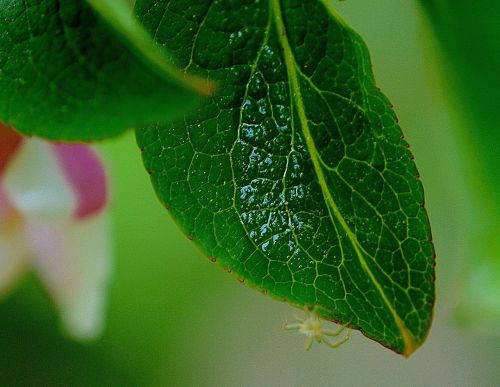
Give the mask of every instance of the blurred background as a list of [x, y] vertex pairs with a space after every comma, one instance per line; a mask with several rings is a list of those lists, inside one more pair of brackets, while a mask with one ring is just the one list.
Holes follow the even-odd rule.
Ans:
[[464, 173], [469, 157], [456, 139], [454, 112], [449, 110], [450, 91], [442, 81], [436, 55], [437, 47], [415, 2], [376, 1], [351, 1], [335, 3], [335, 7], [366, 40], [371, 52], [378, 83], [394, 104], [406, 137], [411, 145], [424, 184], [437, 254], [437, 301], [434, 325], [426, 344], [408, 360], [357, 334], [338, 350], [316, 345], [308, 352], [303, 350], [303, 336], [281, 330], [283, 322], [291, 319], [294, 309], [248, 288], [201, 256], [177, 228], [157, 200], [142, 165], [132, 132], [99, 146], [108, 163], [113, 186], [113, 215], [115, 238], [115, 278], [110, 292], [107, 328], [101, 339], [89, 344], [79, 344], [66, 339], [60, 332], [55, 310], [35, 278], [29, 277], [7, 298], [0, 302], [0, 385], [132, 386], [500, 386], [500, 338], [457, 326], [453, 312], [461, 296], [464, 269], [472, 258], [469, 234], [472, 222], [478, 215], [467, 187], [476, 184]]

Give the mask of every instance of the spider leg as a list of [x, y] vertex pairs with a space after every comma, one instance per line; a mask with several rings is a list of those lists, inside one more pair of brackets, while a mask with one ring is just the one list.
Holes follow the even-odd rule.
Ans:
[[339, 335], [345, 330], [346, 326], [344, 324], [337, 329], [333, 330], [329, 329], [325, 329], [323, 330], [323, 334], [326, 336], [335, 337]]
[[283, 329], [288, 330], [300, 329], [301, 325], [302, 324], [296, 323], [292, 324], [288, 324], [286, 321], [283, 325]]
[[[343, 332], [348, 326], [350, 323], [351, 322], [347, 322], [339, 327], [338, 329], [332, 330], [328, 329], [324, 329], [324, 335], [333, 337], [337, 336]], [[350, 335], [350, 331], [348, 334]], [[350, 330], [352, 329], [350, 328], [349, 328]]]
[[350, 339], [351, 333], [351, 329], [349, 329], [347, 334], [345, 336], [338, 340], [333, 342], [329, 339], [327, 337], [323, 337], [322, 340], [327, 346], [334, 349], [339, 347]]
[[305, 343], [305, 347], [304, 345], [305, 350], [310, 350], [311, 347], [313, 343], [313, 339], [315, 339], [311, 336], [310, 336], [306, 338]]

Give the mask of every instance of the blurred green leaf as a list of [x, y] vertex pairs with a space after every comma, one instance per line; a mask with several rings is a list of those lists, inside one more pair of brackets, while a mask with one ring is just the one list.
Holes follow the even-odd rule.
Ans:
[[462, 156], [468, 172], [468, 184], [473, 194], [473, 206], [477, 211], [468, 235], [472, 247], [465, 275], [461, 280], [457, 317], [465, 325], [472, 326], [478, 330], [499, 334], [500, 312], [499, 295], [500, 283], [500, 186], [500, 73], [500, 3], [487, 0], [478, 0], [473, 2], [462, 0], [420, 0], [443, 51], [443, 70], [462, 128], [456, 128], [461, 138], [464, 152]]
[[25, 134], [60, 140], [93, 140], [113, 136], [131, 127], [177, 116], [199, 99], [199, 95], [210, 93], [210, 86], [207, 82], [183, 75], [172, 66], [165, 52], [154, 47], [152, 39], [132, 16], [132, 8], [128, 3], [114, 0], [99, 1], [13, 0], [2, 0], [0, 4], [0, 120], [13, 126]]
[[[495, 206], [493, 216], [500, 217], [500, 206], [498, 205], [500, 196], [500, 151], [500, 80], [500, 24], [498, 15], [500, 15], [500, 3], [487, 0], [479, 0], [472, 2], [464, 0], [420, 0], [434, 30], [445, 55], [443, 65], [448, 82], [449, 95], [456, 99], [459, 105], [460, 118], [464, 121], [466, 128], [465, 140], [474, 159], [478, 161], [475, 172], [477, 181], [482, 183], [478, 193], [482, 199], [489, 201], [488, 205]], [[485, 190], [485, 186], [492, 190], [489, 198]]]
[[496, 259], [484, 259], [471, 267], [466, 276], [462, 282], [462, 291], [459, 307], [455, 316], [458, 323], [484, 335], [500, 336], [500, 329], [499, 325], [500, 319], [500, 260]]
[[374, 83], [368, 51], [362, 39], [346, 25], [325, 2], [314, 0], [290, 1], [170, 1], [140, 0], [136, 5], [139, 18], [162, 45], [174, 54], [179, 67], [203, 77], [214, 79], [221, 85], [217, 93], [195, 112], [172, 124], [156, 124], [137, 132], [145, 163], [160, 198], [186, 233], [195, 241], [206, 255], [257, 288], [294, 305], [311, 307], [324, 318], [351, 325], [369, 337], [402, 354], [409, 355], [424, 341], [430, 325], [434, 300], [433, 250], [423, 194], [417, 171], [390, 104]]

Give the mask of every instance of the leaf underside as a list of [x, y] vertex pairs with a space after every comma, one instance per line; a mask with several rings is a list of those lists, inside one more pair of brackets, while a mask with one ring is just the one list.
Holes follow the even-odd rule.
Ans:
[[199, 80], [184, 80], [181, 73], [165, 64], [168, 58], [153, 43], [152, 39], [132, 17], [132, 9], [126, 7], [122, 0], [92, 0], [88, 2], [97, 4], [95, 9], [82, 0], [0, 0], [0, 121], [10, 124], [25, 134], [60, 140], [93, 140], [113, 136], [133, 126], [167, 119], [174, 115], [179, 116], [178, 111], [194, 105], [205, 86]]
[[327, 319], [347, 324], [398, 353], [409, 355], [425, 340], [431, 322], [434, 299], [434, 255], [422, 189], [417, 171], [390, 104], [374, 83], [368, 52], [361, 38], [342, 21], [327, 4], [317, 0], [260, 0], [235, 1], [139, 0], [136, 4], [137, 15], [161, 45], [167, 47], [182, 70], [218, 81], [220, 86], [216, 94], [195, 112], [172, 124], [156, 124], [136, 132], [146, 167], [159, 196], [184, 231], [195, 240], [204, 253], [252, 285], [296, 306], [308, 306]]

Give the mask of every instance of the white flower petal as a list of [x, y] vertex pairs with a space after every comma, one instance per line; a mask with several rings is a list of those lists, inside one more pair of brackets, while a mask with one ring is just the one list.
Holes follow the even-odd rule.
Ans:
[[104, 320], [107, 288], [111, 271], [111, 251], [108, 218], [102, 214], [79, 221], [66, 221], [58, 223], [36, 222], [30, 222], [27, 231], [27, 238], [30, 242], [35, 255], [33, 267], [46, 286], [59, 308], [64, 326], [70, 335], [83, 340], [94, 338], [100, 334], [104, 325]]
[[76, 198], [64, 175], [61, 170], [56, 156], [53, 151], [51, 144], [37, 139], [31, 139], [23, 144], [12, 160], [4, 175], [3, 182], [3, 187], [11, 202], [26, 219], [52, 220], [71, 217], [76, 207]]

